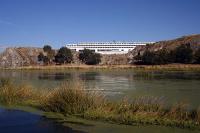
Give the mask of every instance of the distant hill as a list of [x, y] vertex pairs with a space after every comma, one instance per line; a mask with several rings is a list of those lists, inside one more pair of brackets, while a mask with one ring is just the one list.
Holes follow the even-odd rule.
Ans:
[[200, 48], [200, 34], [198, 34], [194, 35], [184, 36], [176, 39], [163, 41], [160, 41], [153, 44], [149, 44], [145, 46], [138, 46], [133, 50], [129, 53], [129, 56], [135, 56], [139, 53], [141, 54], [146, 50], [144, 49], [148, 48], [148, 50], [152, 51], [156, 51], [164, 48], [168, 50], [172, 50], [176, 48], [176, 47], [182, 45], [180, 44], [185, 44], [189, 43], [192, 49], [195, 50], [199, 48]]
[[23, 47], [20, 47], [16, 48], [6, 48], [6, 50], [1, 53], [0, 56], [0, 67], [6, 68], [11, 67], [16, 67], [25, 66], [36, 65], [37, 63], [37, 57], [39, 53], [43, 51], [43, 49], [41, 48], [24, 47]]
[[[125, 65], [131, 63], [133, 57], [137, 55], [138, 53], [143, 54], [147, 47], [150, 51], [156, 51], [165, 48], [168, 50], [170, 50], [174, 49], [182, 44], [190, 43], [192, 49], [195, 50], [199, 48], [200, 48], [200, 34], [196, 35], [185, 36], [172, 40], [160, 41], [153, 44], [149, 44], [145, 46], [138, 46], [127, 54], [117, 55], [102, 55], [102, 59], [101, 65]], [[27, 47], [19, 47], [15, 48], [6, 48], [6, 50], [1, 53], [0, 54], [0, 68], [12, 68], [24, 66], [29, 66], [38, 65], [37, 56], [38, 56], [40, 52], [44, 52], [42, 48]], [[81, 63], [78, 59], [78, 53], [74, 53], [74, 64], [81, 64]]]
[[[40, 52], [44, 52], [42, 48], [26, 47], [19, 47], [15, 48], [11, 47], [13, 48], [6, 48], [6, 50], [1, 53], [0, 54], [0, 68], [14, 68], [24, 66], [31, 66], [38, 65], [38, 56]], [[128, 64], [127, 56], [124, 54], [122, 55], [102, 55], [102, 62], [99, 64], [104, 65], [123, 65]], [[76, 64], [82, 64], [78, 58], [78, 53], [76, 52], [75, 54], [73, 51], [73, 63]]]

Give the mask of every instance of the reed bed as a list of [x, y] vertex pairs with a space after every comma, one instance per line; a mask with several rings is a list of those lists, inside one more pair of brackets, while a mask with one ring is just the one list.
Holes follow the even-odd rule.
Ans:
[[90, 108], [97, 108], [104, 100], [103, 96], [98, 94], [94, 92], [87, 92], [85, 89], [83, 84], [79, 83], [63, 83], [57, 88], [49, 92], [41, 103], [41, 109], [48, 111], [59, 112], [65, 114], [79, 114], [83, 113]]
[[1, 79], [0, 82], [0, 103], [3, 104], [7, 105], [24, 104], [30, 104], [35, 102], [39, 102], [39, 98], [40, 99], [42, 98], [40, 93], [37, 93], [36, 89], [33, 89], [32, 86], [25, 84], [16, 85], [8, 79]]
[[200, 128], [200, 108], [195, 109], [191, 110], [186, 103], [177, 103], [171, 106], [166, 107], [166, 103], [163, 98], [151, 97], [142, 97], [133, 99], [129, 99], [125, 98], [118, 102], [112, 102], [106, 99], [103, 95], [96, 92], [87, 91], [84, 86], [84, 84], [78, 83], [64, 83], [58, 87], [54, 89], [50, 90], [39, 90], [27, 85], [15, 85], [7, 79], [1, 79], [0, 84], [0, 104], [9, 105], [22, 105], [33, 106], [37, 108], [46, 112], [51, 112], [63, 114], [65, 116], [72, 115], [77, 117], [81, 117], [87, 119], [97, 120], [115, 123], [122, 124], [132, 125], [145, 124], [162, 125], [178, 127], [185, 128]]

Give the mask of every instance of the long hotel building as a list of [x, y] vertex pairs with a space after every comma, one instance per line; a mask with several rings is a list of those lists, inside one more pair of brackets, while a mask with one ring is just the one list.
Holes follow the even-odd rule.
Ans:
[[132, 50], [137, 46], [140, 46], [148, 44], [152, 44], [154, 42], [85, 42], [87, 43], [70, 44], [66, 44], [66, 47], [70, 49], [78, 52], [83, 50], [84, 49], [89, 49], [101, 54], [125, 54]]

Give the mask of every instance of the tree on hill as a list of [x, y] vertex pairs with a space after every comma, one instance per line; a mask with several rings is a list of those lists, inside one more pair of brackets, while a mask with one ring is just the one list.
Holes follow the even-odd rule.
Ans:
[[47, 59], [48, 57], [51, 62], [54, 60], [55, 55], [55, 51], [53, 50], [49, 50], [51, 51], [48, 51], [46, 57], [47, 55]]
[[64, 57], [60, 54], [56, 54], [55, 59], [55, 63], [62, 64], [66, 63], [65, 62]]
[[52, 50], [52, 47], [49, 45], [44, 45], [43, 50], [43, 51], [48, 53], [48, 52]]
[[140, 52], [134, 57], [133, 58], [133, 64], [141, 65], [144, 64], [142, 58], [142, 54], [141, 56]]
[[[143, 55], [138, 55], [134, 57], [135, 62], [133, 63], [137, 64], [152, 65], [158, 65], [172, 63], [191, 63], [193, 59], [193, 51], [190, 46], [190, 44], [183, 44], [179, 46], [176, 49], [169, 51], [167, 49], [163, 49], [156, 51], [149, 51], [148, 48], [144, 51]], [[195, 58], [196, 62], [200, 61], [200, 50], [195, 52]]]
[[62, 63], [60, 64], [65, 63], [71, 63], [73, 60], [73, 56], [71, 50], [65, 47], [61, 47], [58, 52], [56, 56], [55, 57], [55, 62], [58, 63]]
[[41, 51], [38, 56], [38, 60], [39, 62], [43, 62], [45, 64], [49, 64], [50, 60], [47, 56], [44, 56], [44, 55]]
[[200, 48], [195, 52], [194, 57], [194, 63], [199, 64], [200, 64]]
[[170, 58], [169, 53], [166, 49], [162, 49], [156, 52], [155, 53], [152, 60], [152, 64], [160, 65], [163, 64], [168, 64], [170, 62], [169, 59]]
[[50, 63], [50, 59], [46, 56], [44, 56], [43, 61], [44, 64], [48, 65]]
[[44, 59], [44, 55], [41, 51], [38, 56], [38, 61], [42, 62]]
[[141, 61], [142, 59], [143, 64], [148, 65], [152, 65], [153, 63], [153, 62], [155, 55], [154, 53], [148, 50], [146, 50], [141, 57]]
[[176, 55], [175, 50], [172, 50], [168, 52], [168, 63], [174, 63], [176, 59]]
[[191, 63], [193, 57], [192, 53], [193, 55], [193, 50], [191, 49], [190, 44], [183, 44], [181, 45], [174, 50], [175, 56], [175, 62], [178, 63]]
[[44, 45], [43, 50], [44, 51], [46, 55], [45, 54], [45, 59], [43, 60], [45, 64], [48, 64], [53, 62], [55, 56], [55, 52], [50, 45]]
[[101, 58], [100, 54], [96, 53], [91, 50], [87, 49], [85, 49], [79, 53], [79, 59], [84, 63], [88, 65], [92, 65], [99, 64], [101, 62]]
[[93, 53], [92, 57], [89, 58], [85, 63], [88, 65], [95, 65], [100, 63], [101, 62], [101, 58], [100, 54], [94, 53]]
[[88, 49], [85, 49], [79, 53], [79, 58], [81, 61], [85, 63], [90, 57], [91, 55], [92, 57], [93, 53], [92, 51]]

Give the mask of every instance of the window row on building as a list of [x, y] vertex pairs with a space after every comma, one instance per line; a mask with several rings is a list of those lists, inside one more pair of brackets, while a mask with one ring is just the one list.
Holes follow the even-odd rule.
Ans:
[[[134, 48], [136, 46], [132, 46], [130, 47], [83, 47], [86, 48]], [[74, 46], [73, 48], [75, 48]], [[79, 48], [78, 46], [77, 48]]]
[[133, 50], [136, 46], [140, 46], [148, 44], [152, 44], [154, 42], [143, 42], [145, 43], [139, 42], [109, 42], [111, 43], [107, 42], [96, 42], [98, 43], [91, 42], [93, 43], [88, 42], [88, 43], [69, 44], [66, 45], [66, 47], [70, 49], [78, 52], [83, 50], [84, 49], [89, 49], [94, 51], [98, 53], [105, 54], [122, 54], [127, 53], [131, 50]]

